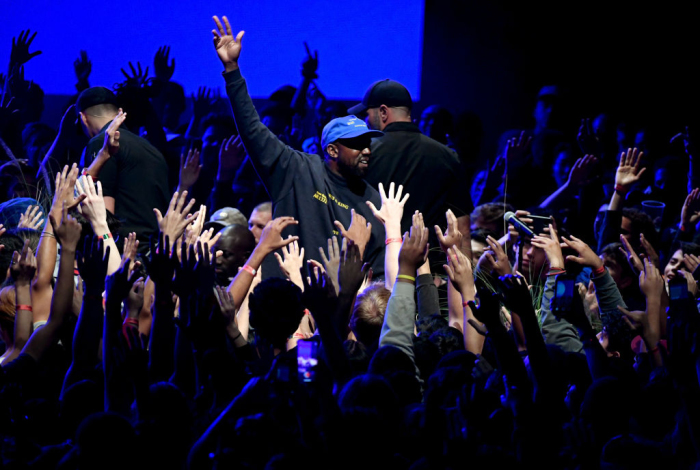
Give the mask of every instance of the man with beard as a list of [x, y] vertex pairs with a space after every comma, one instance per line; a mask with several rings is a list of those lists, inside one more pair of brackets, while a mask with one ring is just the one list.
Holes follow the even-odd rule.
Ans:
[[214, 250], [223, 252], [221, 256], [217, 256], [215, 270], [216, 272], [217, 284], [223, 286], [228, 286], [233, 278], [237, 275], [239, 268], [243, 267], [250, 256], [256, 245], [255, 237], [251, 231], [245, 225], [237, 224], [231, 224], [220, 231], [221, 235], [214, 247]]
[[[384, 135], [380, 132], [370, 130], [363, 121], [352, 115], [334, 119], [324, 127], [321, 141], [325, 160], [320, 160], [318, 156], [297, 151], [284, 144], [261, 122], [249, 95], [238, 65], [243, 31], [234, 38], [227, 17], [222, 17], [224, 25], [214, 16], [217, 28], [213, 31], [215, 48], [224, 68], [223, 75], [237, 128], [244, 146], [273, 203], [274, 211], [272, 218], [291, 215], [300, 223], [289, 227], [284, 235], [298, 235], [300, 244], [309, 258], [321, 247], [326, 246], [328, 237], [345, 233], [346, 227], [352, 235], [358, 227], [359, 214], [371, 222], [373, 215], [365, 201], [370, 201], [377, 207], [382, 206], [378, 192], [364, 181], [371, 155], [370, 146], [371, 138]], [[368, 243], [359, 243], [364, 261], [371, 264], [375, 273], [383, 273], [384, 253], [384, 230], [381, 223], [373, 223]], [[281, 272], [275, 257], [268, 257], [261, 268], [263, 277], [280, 276]], [[351, 227], [354, 218], [355, 227]]]

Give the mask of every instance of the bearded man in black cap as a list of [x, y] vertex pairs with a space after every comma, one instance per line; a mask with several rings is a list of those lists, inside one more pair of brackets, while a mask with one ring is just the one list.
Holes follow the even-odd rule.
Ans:
[[[412, 100], [409, 92], [401, 83], [388, 79], [374, 82], [366, 92], [361, 103], [349, 109], [349, 113], [364, 118], [369, 128], [384, 132], [383, 136], [373, 138], [371, 146], [372, 157], [365, 179], [376, 188], [381, 182], [386, 189], [391, 182], [404, 185], [404, 193], [410, 193], [410, 198], [406, 201], [401, 226], [402, 233], [410, 229], [415, 210], [422, 211], [427, 228], [436, 225], [445, 226], [445, 212], [450, 208], [457, 218], [458, 227], [464, 236], [462, 247], [466, 253], [470, 253], [470, 224], [469, 215], [473, 208], [469, 192], [469, 183], [463, 175], [458, 155], [453, 150], [420, 132], [419, 127], [411, 121]], [[431, 246], [437, 246], [437, 240], [431, 237]]]
[[113, 92], [103, 87], [92, 87], [83, 91], [78, 98], [76, 109], [85, 134], [91, 139], [84, 151], [81, 161], [82, 168], [90, 167], [89, 173], [101, 182], [106, 208], [122, 221], [120, 235], [125, 236], [134, 231], [140, 241], [140, 251], [145, 252], [148, 246], [150, 236], [158, 233], [158, 223], [153, 210], [158, 209], [164, 214], [169, 204], [168, 169], [165, 159], [161, 153], [145, 139], [129, 131], [122, 124], [126, 116], [117, 106], [117, 99]]

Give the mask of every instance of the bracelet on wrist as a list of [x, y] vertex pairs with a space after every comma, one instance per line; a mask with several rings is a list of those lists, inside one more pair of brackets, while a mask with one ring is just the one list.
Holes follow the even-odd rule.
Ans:
[[249, 273], [254, 276], [257, 274], [257, 270], [252, 267], [249, 265], [244, 265], [241, 269]]
[[621, 195], [626, 195], [628, 191], [628, 189], [622, 185], [616, 184], [614, 187], [615, 192], [617, 192]]
[[397, 274], [397, 279], [410, 281], [415, 283], [416, 279], [414, 276], [412, 276], [404, 274], [399, 274], [398, 276]]
[[606, 269], [604, 265], [599, 266], [601, 267], [596, 268], [593, 272], [594, 277], [598, 277], [603, 275], [604, 274]]
[[403, 239], [399, 237], [397, 238], [387, 238], [385, 241], [385, 245], [388, 245], [392, 243], [402, 243]]
[[109, 239], [113, 239], [111, 232], [109, 232], [103, 235], [98, 235], [98, 239], [102, 240]]
[[17, 304], [16, 306], [16, 310], [22, 310], [32, 312], [33, 310], [32, 306], [31, 305], [21, 304]]

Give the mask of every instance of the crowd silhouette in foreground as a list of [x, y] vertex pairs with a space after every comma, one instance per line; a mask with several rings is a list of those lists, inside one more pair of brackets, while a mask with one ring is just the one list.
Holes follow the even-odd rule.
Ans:
[[415, 117], [409, 91], [393, 79], [374, 82], [355, 106], [327, 99], [321, 92], [317, 53], [306, 47], [299, 85], [280, 87], [259, 110], [247, 92], [245, 39], [225, 17], [213, 17], [213, 53], [220, 59], [227, 98], [201, 87], [193, 96], [190, 122], [182, 121], [189, 104], [167, 45], [156, 51], [152, 70], [137, 63], [121, 69], [126, 80], [112, 89], [89, 83], [91, 62], [84, 50], [75, 62], [76, 92], [54, 128], [41, 122], [44, 92], [23, 70], [27, 61], [40, 61], [41, 32], [22, 31], [12, 42], [9, 69], [0, 79], [0, 469], [435, 468], [696, 469], [700, 460], [700, 234], [700, 143], [691, 126], [669, 136], [632, 116], [580, 116], [572, 128], [565, 89], [548, 84], [536, 95], [532, 128], [504, 132], [494, 159], [479, 160], [482, 131], [477, 117], [431, 106]]

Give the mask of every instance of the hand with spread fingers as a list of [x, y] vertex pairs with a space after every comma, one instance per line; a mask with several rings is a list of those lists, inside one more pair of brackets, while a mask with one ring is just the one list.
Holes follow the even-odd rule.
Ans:
[[299, 287], [303, 289], [303, 281], [299, 273], [304, 264], [304, 248], [299, 248], [298, 241], [294, 241], [286, 247], [282, 247], [283, 258], [276, 251], [274, 254], [282, 271], [289, 280]]
[[212, 30], [214, 46], [218, 56], [224, 66], [226, 73], [238, 69], [238, 61], [241, 51], [241, 44], [244, 31], [240, 31], [234, 39], [228, 17], [222, 16], [223, 24], [216, 15], [213, 18], [217, 28]]
[[459, 250], [454, 246], [448, 249], [447, 256], [448, 264], [443, 266], [451, 282], [460, 293], [464, 295], [473, 295], [474, 289], [474, 278], [470, 260]]
[[457, 219], [453, 212], [449, 208], [446, 214], [447, 224], [447, 228], [444, 234], [442, 232], [439, 226], [434, 226], [435, 231], [442, 251], [446, 253], [448, 249], [454, 246], [461, 247], [463, 235], [458, 229], [458, 224]]
[[625, 254], [626, 257], [630, 266], [637, 275], [644, 270], [644, 267], [641, 259], [634, 250], [627, 238], [621, 235], [620, 240], [622, 247], [620, 247], [620, 251]]
[[29, 205], [26, 210], [25, 213], [21, 214], [19, 222], [17, 228], [25, 228], [33, 230], [40, 230], [44, 225], [45, 219], [42, 218], [43, 214], [38, 205], [34, 206]]
[[320, 256], [323, 263], [324, 270], [335, 288], [336, 292], [339, 292], [339, 287], [338, 274], [341, 257], [341, 251], [345, 251], [347, 248], [347, 239], [342, 237], [342, 248], [339, 246], [337, 237], [334, 236], [328, 240], [328, 255], [324, 252], [322, 247], [319, 247]]
[[379, 182], [379, 191], [382, 205], [379, 211], [370, 200], [365, 202], [371, 210], [374, 216], [387, 227], [387, 226], [400, 228], [400, 225], [403, 214], [405, 204], [410, 195], [407, 192], [402, 199], [403, 186], [399, 185], [395, 193], [395, 183], [390, 183], [388, 194], [385, 191], [383, 184]]
[[561, 249], [561, 245], [559, 241], [557, 233], [552, 224], [549, 224], [549, 236], [536, 235], [531, 241], [532, 245], [545, 251], [550, 268], [555, 269], [564, 269], [564, 258]]
[[171, 200], [165, 216], [162, 215], [159, 209], [155, 208], [153, 210], [156, 215], [160, 232], [168, 236], [170, 240], [175, 241], [183, 235], [186, 228], [196, 217], [199, 213], [189, 214], [196, 201], [192, 199], [185, 205], [187, 198], [187, 190], [182, 193], [175, 192]]
[[281, 232], [289, 226], [299, 224], [293, 217], [287, 216], [276, 218], [267, 223], [262, 233], [257, 247], [267, 254], [271, 253], [280, 248], [299, 240], [299, 236], [291, 236], [286, 239], [282, 237]]
[[615, 180], [615, 185], [616, 189], [624, 193], [628, 192], [631, 187], [640, 180], [646, 169], [647, 168], [640, 168], [641, 161], [644, 153], [637, 150], [637, 148], [629, 148], [626, 152], [622, 152], [620, 158], [618, 167], [616, 171]]
[[198, 149], [189, 149], [187, 156], [181, 153], [180, 160], [179, 181], [178, 192], [182, 192], [186, 190], [190, 190], [198, 180], [201, 171], [203, 167], [200, 163], [200, 153]]
[[570, 255], [566, 256], [566, 260], [594, 269], [598, 269], [603, 266], [603, 262], [601, 259], [586, 243], [572, 235], [569, 239], [562, 237], [562, 242], [561, 247], [567, 247], [572, 249], [577, 252], [578, 256]]

